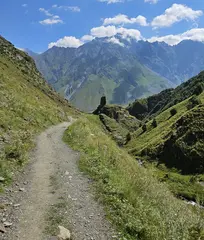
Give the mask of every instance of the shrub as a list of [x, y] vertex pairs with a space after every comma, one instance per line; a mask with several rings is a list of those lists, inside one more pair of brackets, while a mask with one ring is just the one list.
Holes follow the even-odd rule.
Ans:
[[100, 106], [102, 107], [106, 105], [106, 97], [104, 96], [101, 97]]
[[147, 130], [147, 125], [145, 123], [142, 127], [143, 132], [146, 132]]
[[204, 88], [203, 85], [199, 84], [194, 91], [194, 94], [198, 96], [199, 95], [202, 93]]
[[128, 134], [126, 136], [126, 140], [128, 143], [131, 139], [131, 135], [129, 131]]
[[177, 114], [177, 110], [174, 108], [170, 110], [171, 117], [172, 116], [173, 116]]
[[156, 119], [153, 119], [152, 125], [155, 129], [157, 127], [157, 123]]
[[191, 109], [200, 104], [201, 104], [200, 98], [199, 100], [196, 96], [193, 96], [193, 97], [189, 99], [187, 107], [189, 109]]

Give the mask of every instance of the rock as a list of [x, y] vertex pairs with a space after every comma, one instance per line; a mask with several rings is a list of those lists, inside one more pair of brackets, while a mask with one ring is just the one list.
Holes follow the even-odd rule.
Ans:
[[12, 206], [17, 207], [21, 206], [19, 205], [21, 204], [15, 204]]
[[23, 188], [19, 188], [19, 192], [20, 191], [24, 192], [26, 190]]
[[0, 182], [4, 182], [5, 180], [5, 178], [1, 177], [0, 178]]
[[71, 239], [71, 235], [70, 231], [62, 226], [59, 226], [60, 234], [58, 236], [58, 240], [70, 240]]
[[4, 223], [4, 227], [8, 227], [12, 226], [12, 223], [8, 222], [4, 222], [3, 225]]
[[6, 231], [5, 227], [2, 225], [0, 225], [0, 231], [1, 233], [5, 233]]
[[65, 175], [68, 176], [69, 174], [68, 170], [67, 172], [66, 170]]

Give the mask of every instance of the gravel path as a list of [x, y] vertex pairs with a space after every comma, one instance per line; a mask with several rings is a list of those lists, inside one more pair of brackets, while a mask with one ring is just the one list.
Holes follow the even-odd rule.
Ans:
[[[56, 232], [59, 223], [70, 230], [73, 240], [82, 240], [95, 239], [93, 240], [120, 239], [115, 234], [109, 223], [106, 219], [102, 206], [95, 200], [91, 190], [91, 183], [89, 179], [79, 172], [77, 165], [79, 154], [68, 148], [66, 144], [62, 142], [62, 137], [65, 130], [71, 123], [62, 123], [62, 124], [52, 127], [41, 134], [37, 139], [37, 144], [36, 148], [32, 153], [30, 164], [25, 168], [24, 173], [19, 176], [11, 187], [7, 191], [6, 195], [0, 197], [1, 202], [4, 207], [0, 210], [2, 222], [12, 223], [11, 226], [6, 227], [6, 233], [0, 233], [0, 239], [11, 240], [17, 239], [24, 240], [42, 240], [51, 239], [52, 231]], [[0, 230], [4, 226], [0, 225]]]

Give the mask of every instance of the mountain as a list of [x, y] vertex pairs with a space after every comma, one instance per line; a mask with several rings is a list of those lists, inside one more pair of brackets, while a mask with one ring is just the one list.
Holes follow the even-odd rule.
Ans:
[[32, 137], [38, 132], [49, 126], [57, 123], [61, 121], [66, 121], [69, 115], [76, 112], [69, 104], [66, 100], [62, 98], [50, 88], [36, 67], [33, 59], [24, 52], [17, 49], [9, 42], [7, 40], [0, 36], [0, 176], [9, 181], [12, 176], [12, 172], [19, 168], [27, 159], [27, 154], [29, 150], [33, 146]]
[[34, 58], [39, 55], [37, 54], [39, 53], [36, 53], [27, 48], [23, 49], [23, 51], [27, 53], [27, 54], [33, 58]]
[[128, 48], [108, 42], [107, 38], [103, 39], [96, 39], [76, 49], [72, 48], [62, 48], [54, 47], [42, 54], [38, 55], [35, 59], [38, 68], [42, 73], [50, 84], [59, 92], [68, 99], [76, 106], [83, 110], [90, 111], [94, 110], [97, 106], [100, 99], [101, 95], [105, 94], [109, 102], [112, 103], [125, 104], [137, 98], [151, 95], [169, 87], [174, 86], [166, 79], [160, 76], [139, 62], [135, 54], [131, 53]]
[[190, 40], [185, 40], [174, 46], [171, 46], [163, 42], [157, 42], [151, 43], [147, 41], [132, 41], [130, 45], [129, 44], [130, 51], [134, 52], [140, 62], [160, 75], [166, 78], [176, 85], [178, 85], [192, 77], [196, 75], [200, 72], [204, 70], [204, 43]]
[[126, 40], [122, 39], [120, 35], [116, 35], [117, 39], [121, 42], [122, 45], [111, 43], [109, 38], [97, 38], [89, 42], [78, 48], [64, 48], [54, 47], [41, 55], [33, 56], [40, 71], [51, 85], [63, 96], [71, 101], [74, 105], [83, 110], [92, 111], [96, 108], [101, 96], [101, 95], [106, 94], [109, 103], [120, 104], [126, 104], [134, 100], [157, 93], [164, 89], [174, 87], [178, 85], [197, 74], [204, 69], [204, 43], [188, 40], [184, 41], [174, 46], [170, 46], [163, 42], [156, 42], [152, 43], [145, 41]]

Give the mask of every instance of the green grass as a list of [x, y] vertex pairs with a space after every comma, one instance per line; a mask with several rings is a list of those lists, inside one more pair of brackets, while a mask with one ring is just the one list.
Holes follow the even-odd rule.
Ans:
[[204, 187], [199, 183], [204, 180], [204, 175], [182, 175], [175, 169], [169, 169], [163, 164], [158, 165], [157, 167], [155, 163], [150, 163], [146, 161], [145, 163], [145, 167], [150, 168], [153, 173], [154, 176], [157, 177], [159, 181], [164, 182], [165, 182], [171, 191], [175, 196], [179, 198], [183, 198], [187, 200], [196, 202], [201, 205], [204, 206]]
[[118, 230], [123, 232], [124, 239], [157, 240], [193, 240], [204, 239], [203, 218], [203, 213], [200, 209], [191, 207], [182, 201], [175, 198], [165, 184], [160, 182], [154, 177], [154, 173], [150, 170], [139, 166], [133, 157], [127, 154], [125, 150], [118, 147], [114, 141], [109, 137], [105, 133], [98, 118], [94, 116], [89, 116], [86, 118], [80, 119], [76, 122], [65, 132], [64, 139], [72, 148], [81, 152], [80, 165], [81, 170], [90, 175], [95, 181], [95, 187], [99, 198], [105, 206], [108, 216], [111, 220], [118, 228]]
[[[69, 114], [74, 115], [75, 111], [62, 99], [48, 87], [44, 80], [36, 69], [31, 59], [27, 57], [24, 53], [16, 49], [9, 45], [8, 47], [11, 54], [18, 54], [26, 58], [21, 60], [14, 59], [4, 54], [0, 54], [0, 176], [5, 178], [4, 184], [8, 184], [11, 180], [14, 173], [18, 169], [28, 160], [28, 151], [34, 146], [33, 141], [35, 134], [41, 131], [49, 126], [68, 119]], [[0, 189], [2, 190], [3, 186], [0, 182]]]
[[[154, 128], [152, 125], [152, 119], [147, 124], [147, 131], [143, 132], [141, 127], [132, 135], [132, 139], [126, 146], [127, 150], [134, 156], [138, 156], [142, 154], [144, 158], [150, 161], [157, 160], [151, 157], [151, 155], [156, 155], [159, 150], [163, 145], [166, 140], [167, 136], [175, 129], [175, 124], [180, 118], [188, 113], [188, 109], [189, 99], [186, 99], [178, 104], [166, 110], [155, 117], [158, 126]], [[165, 181], [169, 188], [176, 196], [183, 197], [187, 199], [195, 201], [203, 205], [204, 203], [204, 191], [203, 187], [198, 183], [200, 177], [201, 179], [204, 175], [197, 176], [197, 181], [193, 182], [189, 180], [194, 176], [190, 175], [181, 175], [177, 170], [177, 174], [171, 169], [167, 169], [163, 170], [156, 168], [154, 163], [154, 171], [159, 179]], [[177, 110], [177, 114], [171, 117], [170, 111], [173, 107]], [[203, 93], [198, 97], [202, 104], [204, 103], [204, 93]], [[169, 177], [164, 179], [163, 178], [167, 173]]]

